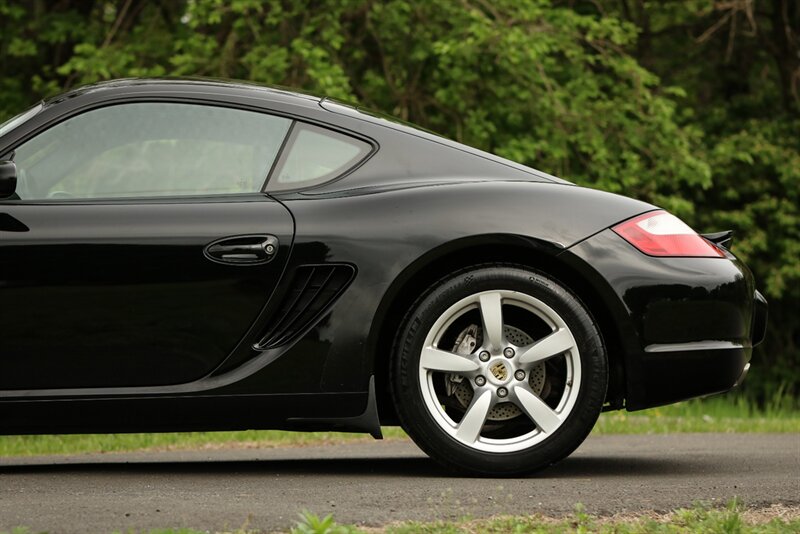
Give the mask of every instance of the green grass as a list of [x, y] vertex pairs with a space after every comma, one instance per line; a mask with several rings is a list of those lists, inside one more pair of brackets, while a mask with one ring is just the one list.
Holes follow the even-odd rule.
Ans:
[[[430, 534], [479, 533], [496, 534], [514, 533], [559, 534], [563, 533], [640, 534], [681, 534], [698, 533], [763, 534], [787, 534], [800, 532], [800, 513], [797, 509], [775, 508], [758, 511], [747, 511], [734, 500], [726, 508], [712, 508], [701, 504], [689, 509], [680, 509], [667, 514], [648, 513], [635, 515], [604, 517], [587, 514], [579, 504], [572, 515], [562, 518], [551, 518], [540, 515], [524, 516], [506, 516], [475, 520], [467, 518], [457, 521], [421, 522], [400, 522], [377, 528], [362, 529], [352, 525], [339, 525], [331, 515], [321, 518], [309, 512], [300, 513], [300, 519], [289, 532], [293, 534], [347, 534], [368, 533], [405, 534], [423, 533]], [[185, 529], [153, 529], [147, 534], [208, 534], [208, 531]], [[239, 529], [228, 534], [257, 534], [255, 530]], [[27, 529], [20, 528], [11, 530], [11, 534], [34, 534]]]
[[[242, 431], [238, 432], [208, 432], [186, 433], [86, 435], [0, 436], [0, 456], [19, 456], [148, 450], [210, 449], [232, 446], [247, 447], [301, 446], [314, 444], [335, 443], [357, 439], [371, 440], [366, 435], [331, 432]], [[696, 432], [736, 432], [785, 433], [800, 432], [800, 411], [794, 405], [795, 400], [774, 402], [765, 408], [757, 408], [742, 397], [725, 396], [693, 401], [637, 412], [614, 411], [602, 414], [593, 432], [595, 435], [612, 434], [634, 434]], [[405, 438], [404, 431], [394, 427], [384, 427], [384, 436], [389, 439]]]
[[[368, 435], [337, 432], [295, 432], [275, 430], [251, 431], [212, 432], [160, 433], [58, 435], [0, 436], [0, 456], [23, 456], [57, 454], [74, 454], [98, 452], [104, 453], [143, 450], [168, 450], [213, 449], [231, 446], [242, 448], [313, 445], [354, 440], [372, 440]], [[400, 428], [383, 428], [384, 436], [388, 438], [406, 437]]]
[[[387, 534], [411, 534], [415, 533], [438, 534], [473, 533], [501, 534], [514, 533], [559, 534], [563, 533], [642, 534], [724, 533], [737, 534], [786, 534], [800, 532], [800, 518], [786, 520], [772, 517], [752, 517], [734, 502], [724, 509], [714, 509], [699, 505], [691, 509], [681, 509], [667, 515], [646, 514], [635, 516], [604, 518], [585, 513], [579, 504], [576, 508], [576, 512], [570, 517], [562, 519], [547, 518], [540, 515], [500, 517], [482, 520], [466, 520], [450, 522], [434, 522], [430, 523], [406, 522], [380, 529]], [[356, 527], [332, 523], [328, 530], [307, 528], [314, 525], [307, 513], [291, 532], [295, 534], [346, 534], [364, 532]]]
[[796, 406], [796, 399], [781, 397], [770, 403], [764, 408], [758, 408], [744, 397], [728, 395], [699, 400], [695, 400], [637, 412], [615, 411], [602, 414], [593, 432], [595, 434], [647, 434], [701, 432], [778, 433], [789, 433], [800, 432], [800, 410]]

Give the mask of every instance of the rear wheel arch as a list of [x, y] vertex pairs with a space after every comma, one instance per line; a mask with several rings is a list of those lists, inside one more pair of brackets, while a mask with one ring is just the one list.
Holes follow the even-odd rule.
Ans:
[[393, 344], [404, 317], [416, 299], [439, 281], [464, 268], [484, 264], [506, 264], [539, 271], [563, 284], [579, 299], [590, 312], [599, 329], [608, 352], [609, 384], [606, 402], [610, 408], [622, 408], [626, 392], [625, 383], [625, 360], [620, 330], [616, 327], [611, 308], [604, 300], [595, 286], [559, 255], [560, 249], [552, 244], [517, 235], [495, 234], [457, 240], [427, 253], [403, 271], [385, 293], [374, 319], [369, 340], [369, 352], [373, 357], [373, 369], [376, 376], [376, 391], [381, 422], [385, 425], [398, 424], [389, 391], [389, 369]]

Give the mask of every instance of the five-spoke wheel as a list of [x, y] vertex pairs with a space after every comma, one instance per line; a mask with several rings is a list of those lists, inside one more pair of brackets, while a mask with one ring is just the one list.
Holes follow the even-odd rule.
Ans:
[[606, 388], [606, 359], [600, 336], [588, 312], [570, 292], [544, 275], [516, 267], [480, 267], [461, 272], [435, 286], [417, 302], [407, 318], [394, 363], [393, 390], [398, 412], [406, 430], [425, 451], [448, 466], [473, 473], [502, 475], [519, 473], [545, 466], [569, 454], [583, 440], [598, 416]]

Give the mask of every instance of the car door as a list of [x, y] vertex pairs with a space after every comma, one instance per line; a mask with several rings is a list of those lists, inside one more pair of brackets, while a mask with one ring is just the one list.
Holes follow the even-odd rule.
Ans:
[[258, 316], [281, 277], [293, 241], [293, 219], [284, 206], [260, 192], [292, 123], [287, 118], [226, 107], [175, 102], [138, 102], [109, 105], [72, 116], [12, 148], [18, 174], [17, 199], [0, 201], [0, 390], [35, 391], [59, 389], [158, 386], [188, 383], [208, 375], [237, 347]]

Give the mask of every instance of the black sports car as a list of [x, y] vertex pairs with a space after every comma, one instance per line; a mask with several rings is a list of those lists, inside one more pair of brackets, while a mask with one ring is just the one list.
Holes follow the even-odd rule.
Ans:
[[748, 269], [728, 249], [730, 233], [699, 235], [674, 216], [648, 203], [585, 188], [337, 101], [258, 86], [202, 80], [124, 80], [83, 87], [40, 104], [0, 127], [0, 434], [257, 429], [337, 429], [381, 435], [381, 425], [401, 425], [426, 453], [450, 468], [489, 476], [528, 472], [565, 458], [584, 440], [602, 410], [636, 410], [730, 389], [744, 377], [753, 348], [765, 335], [766, 305]]

